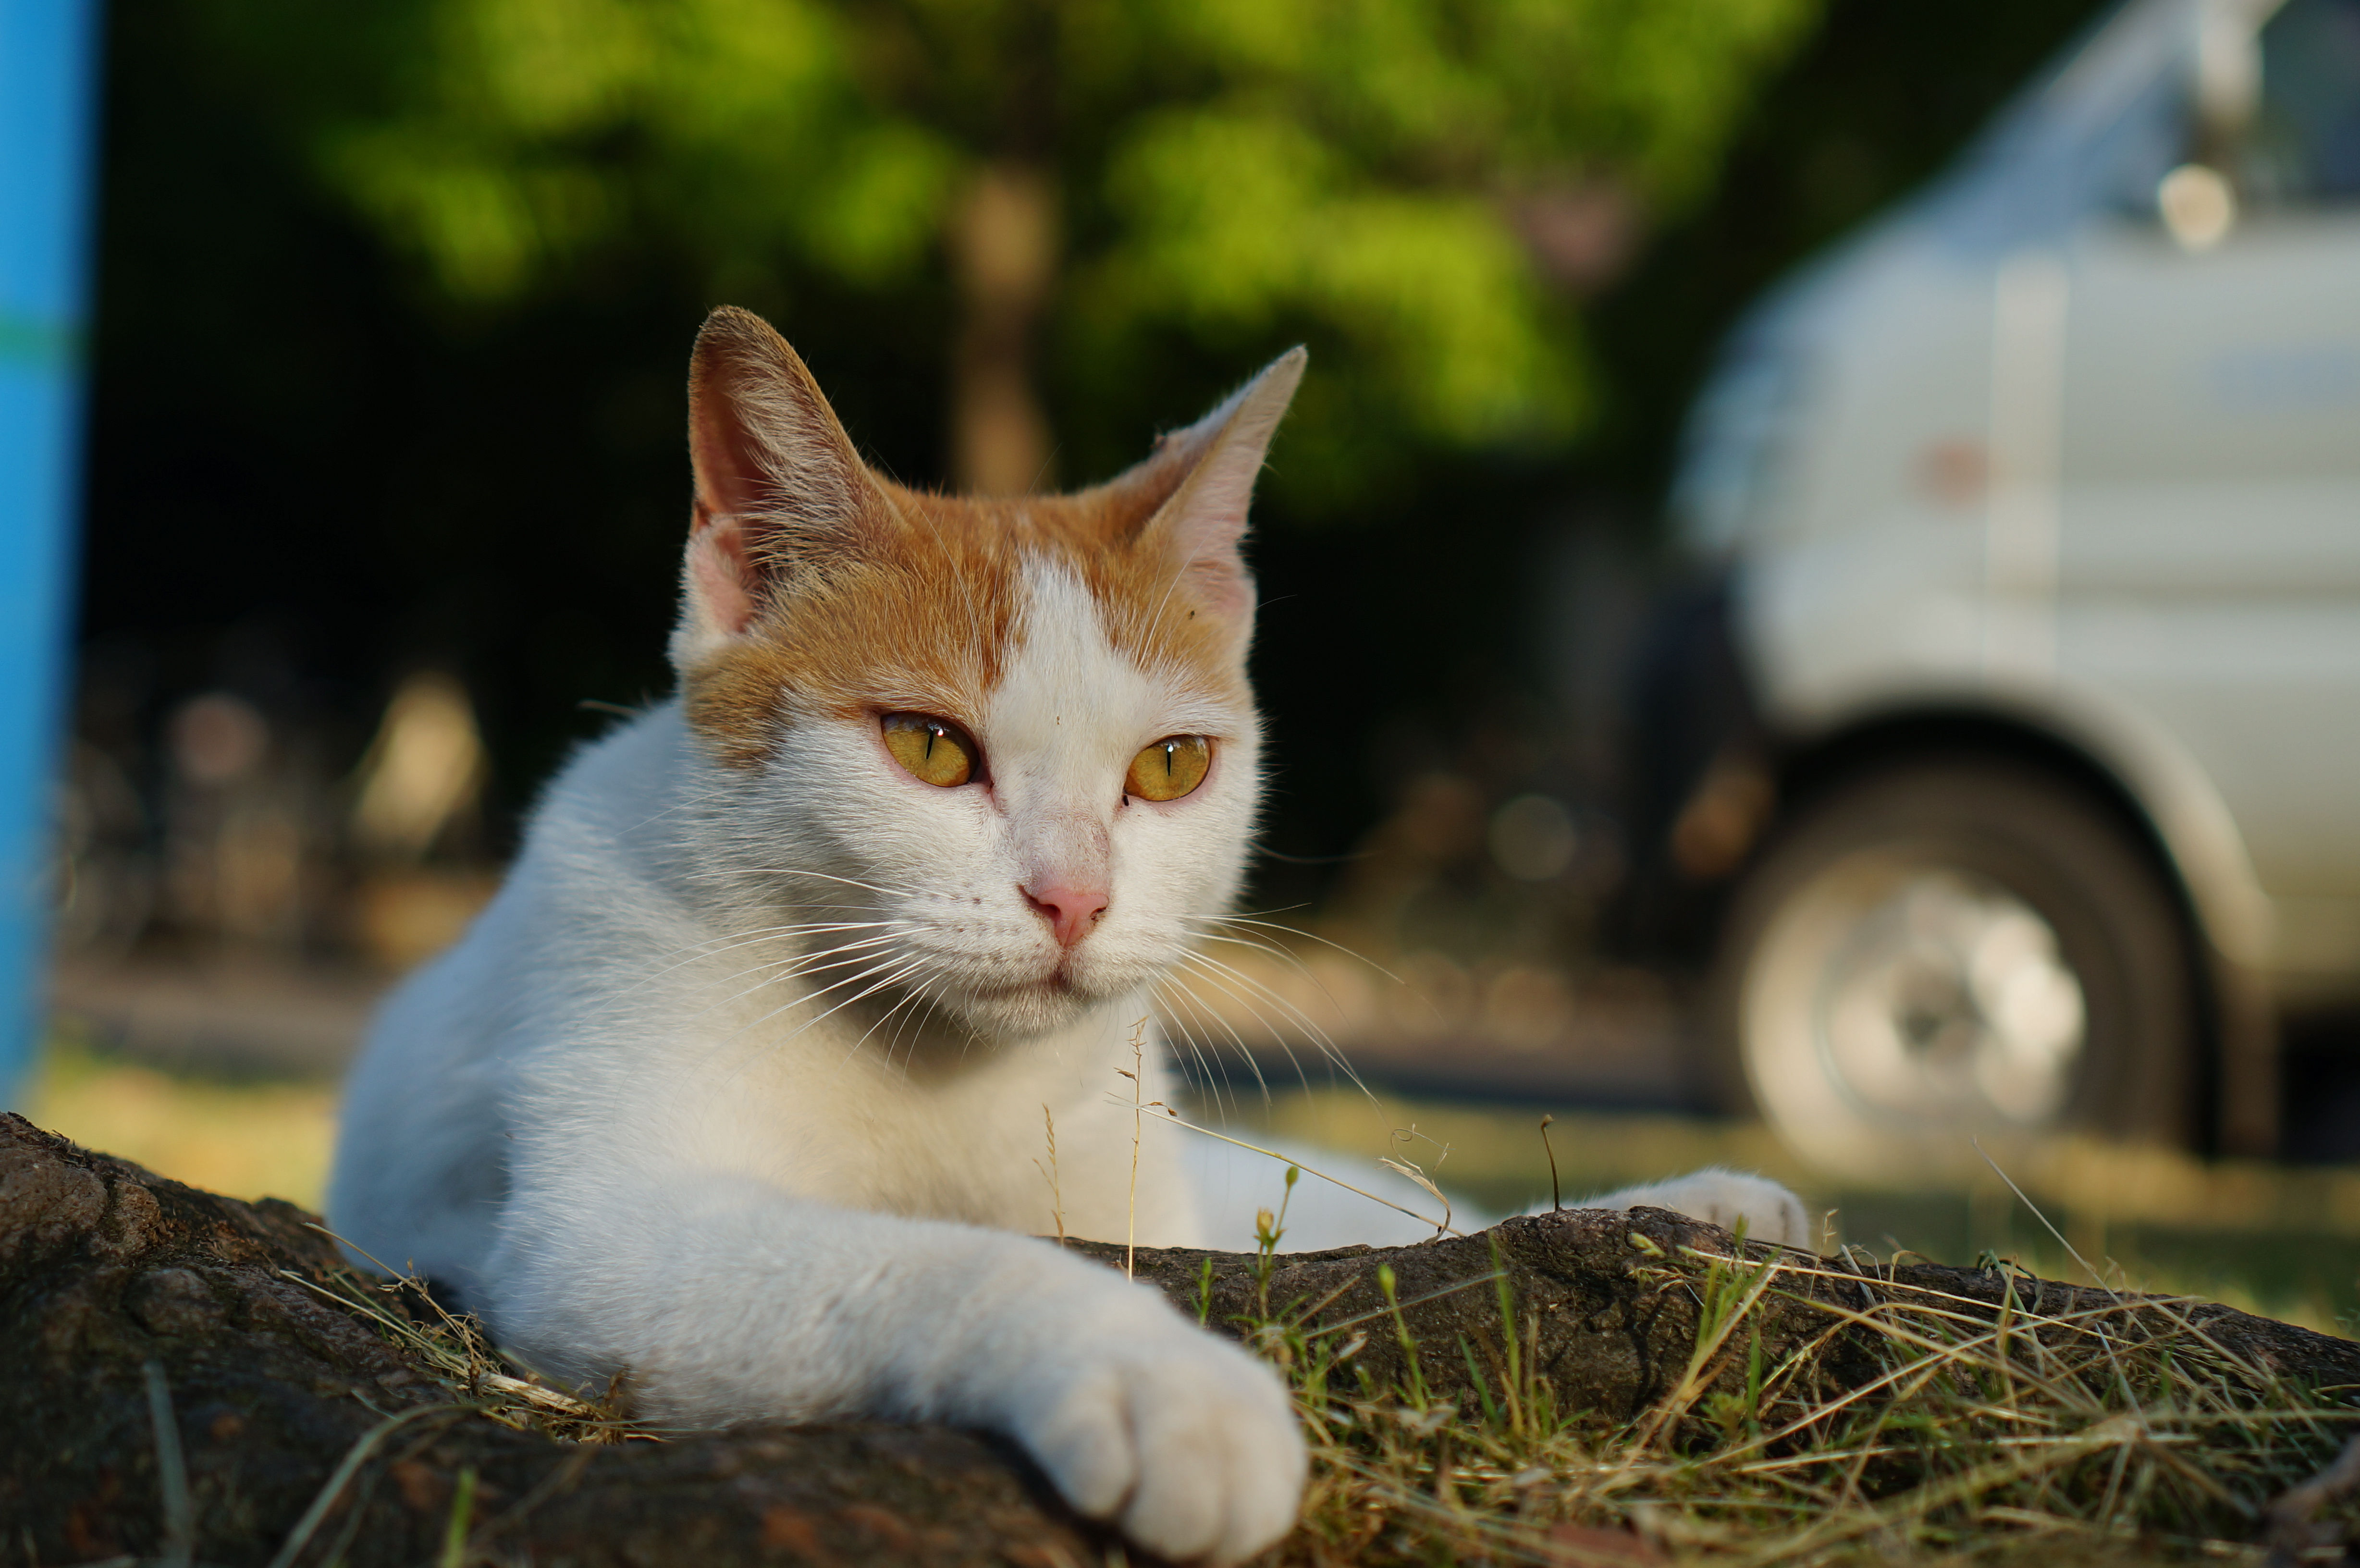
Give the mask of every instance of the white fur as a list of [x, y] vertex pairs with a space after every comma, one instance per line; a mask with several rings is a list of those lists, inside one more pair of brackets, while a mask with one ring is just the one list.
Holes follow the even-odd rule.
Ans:
[[[1282, 1163], [1229, 1144], [1192, 1137], [1181, 1154], [1206, 1219], [1209, 1246], [1247, 1252], [1256, 1247], [1256, 1209], [1278, 1210], [1285, 1203], [1282, 1252], [1312, 1252], [1351, 1245], [1405, 1246], [1435, 1238], [1437, 1226], [1416, 1216], [1443, 1217], [1432, 1197], [1405, 1177], [1377, 1163], [1308, 1146], [1264, 1143], [1263, 1147], [1396, 1205], [1389, 1209], [1306, 1173], [1287, 1194]], [[1793, 1192], [1767, 1178], [1715, 1167], [1663, 1181], [1566, 1202], [1565, 1209], [1667, 1208], [1732, 1229], [1743, 1223], [1748, 1239], [1811, 1250], [1808, 1214]], [[1448, 1218], [1453, 1228], [1470, 1234], [1491, 1226], [1498, 1216], [1462, 1202], [1454, 1202]], [[1527, 1213], [1545, 1213], [1551, 1205], [1541, 1203]], [[1165, 1128], [1165, 1137], [1190, 1136]]]
[[[659, 1419], [703, 1422], [869, 1412], [998, 1427], [1026, 1443], [1073, 1502], [1172, 1557], [1235, 1560], [1270, 1542], [1290, 1524], [1306, 1463], [1283, 1387], [1254, 1357], [1200, 1331], [1147, 1289], [1027, 1236], [1053, 1228], [1042, 1109], [1054, 1116], [1065, 1225], [1072, 1234], [1119, 1238], [1128, 1231], [1132, 1118], [1114, 1106], [1150, 985], [1236, 892], [1256, 792], [1254, 716], [1121, 657], [1070, 574], [1039, 562], [1027, 572], [1022, 644], [978, 731], [991, 786], [936, 790], [900, 771], [868, 723], [810, 723], [784, 731], [775, 764], [751, 774], [705, 761], [668, 702], [586, 749], [551, 788], [504, 889], [459, 945], [404, 985], [382, 1012], [349, 1086], [330, 1207], [333, 1227], [359, 1252], [446, 1280], [530, 1361], [582, 1382], [628, 1367], [641, 1408]], [[1113, 890], [1108, 912], [1067, 960], [1018, 887], [1034, 868], [1098, 860]], [[1160, 805], [1125, 799], [1120, 779], [1140, 746], [1175, 731], [1216, 735], [1216, 766], [1195, 795]], [[1192, 1244], [1201, 1234], [1175, 1141], [1142, 1146], [1136, 1220], [1142, 1244]], [[1157, 1042], [1145, 1039], [1143, 1098], [1171, 1098]]]
[[[1275, 1541], [1293, 1522], [1306, 1464], [1286, 1393], [1265, 1364], [1189, 1323], [1152, 1290], [1031, 1237], [1054, 1227], [1043, 1114], [1054, 1116], [1064, 1225], [1074, 1235], [1173, 1246], [1206, 1239], [1177, 1129], [1152, 1129], [1139, 1149], [1135, 1212], [1127, 1072], [1138, 1066], [1143, 1100], [1171, 1098], [1160, 1044], [1143, 1030], [1152, 988], [1238, 892], [1258, 789], [1258, 723], [1250, 707], [1120, 652], [1089, 594], [1063, 566], [1033, 560], [1003, 679], [975, 726], [988, 780], [947, 790], [920, 783], [894, 764], [871, 720], [808, 720], [779, 727], [775, 757], [750, 771], [709, 760], [668, 702], [586, 748], [550, 787], [503, 890], [456, 947], [407, 982], [383, 1008], [349, 1084], [329, 1207], [333, 1227], [358, 1254], [442, 1280], [533, 1365], [587, 1385], [626, 1369], [639, 1409], [655, 1419], [696, 1423], [876, 1414], [1003, 1430], [1026, 1445], [1073, 1504], [1170, 1558], [1236, 1561]], [[1174, 732], [1215, 736], [1214, 767], [1196, 793], [1164, 804], [1126, 799], [1120, 780], [1140, 747]], [[1099, 878], [1109, 906], [1068, 954], [1020, 889], [1036, 877]], [[703, 655], [736, 633], [692, 582], [675, 648]], [[1738, 1201], [1759, 1236], [1799, 1239], [1781, 1203], [1759, 1192]], [[1655, 1191], [1717, 1216], [1726, 1195], [1704, 1174]], [[1395, 1239], [1371, 1207], [1366, 1238]]]

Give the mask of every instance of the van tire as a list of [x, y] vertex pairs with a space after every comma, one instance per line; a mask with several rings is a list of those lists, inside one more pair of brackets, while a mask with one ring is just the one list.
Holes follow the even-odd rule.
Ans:
[[[2173, 889], [2149, 851], [2103, 802], [2037, 768], [2000, 758], [1958, 755], [1885, 764], [1815, 794], [1780, 829], [1734, 893], [1710, 985], [1709, 1038], [1719, 1095], [1729, 1111], [1761, 1115], [1800, 1154], [1830, 1171], [1871, 1178], [1980, 1167], [1968, 1135], [1992, 1141], [2073, 1132], [2118, 1141], [2186, 1146], [2194, 1128], [2198, 992], [2190, 936]], [[2078, 1050], [2055, 1044], [2067, 1034], [2074, 984], [2080, 991]], [[2051, 934], [2043, 947], [2020, 916], [2027, 909]], [[1997, 973], [2002, 1006], [1985, 1006]]]

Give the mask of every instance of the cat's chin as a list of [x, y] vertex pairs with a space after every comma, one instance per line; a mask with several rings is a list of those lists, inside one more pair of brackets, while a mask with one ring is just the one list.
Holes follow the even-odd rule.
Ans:
[[1063, 973], [1022, 985], [969, 990], [945, 998], [977, 1032], [999, 1038], [1022, 1039], [1050, 1033], [1073, 1024], [1087, 1012], [1110, 999], [1113, 995], [1079, 985]]

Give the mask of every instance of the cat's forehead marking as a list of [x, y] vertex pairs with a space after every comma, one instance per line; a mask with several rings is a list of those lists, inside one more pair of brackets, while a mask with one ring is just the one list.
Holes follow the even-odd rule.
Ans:
[[1018, 572], [1021, 608], [1013, 626], [1013, 646], [982, 717], [985, 742], [1002, 771], [1021, 767], [1033, 788], [1121, 768], [1143, 738], [1138, 729], [1169, 703], [1163, 687], [1108, 637], [1102, 604], [1065, 560], [1030, 552]]
[[1240, 660], [1189, 595], [1178, 562], [1137, 545], [1137, 520], [1111, 515], [1099, 493], [996, 501], [923, 495], [878, 481], [887, 506], [867, 521], [865, 545], [855, 557], [825, 562], [779, 591], [747, 633], [687, 676], [688, 717], [725, 764], [755, 768], [770, 758], [784, 724], [898, 709], [929, 712], [981, 728], [1019, 660], [1038, 678], [1097, 670], [1082, 686], [1106, 688], [1118, 666], [1152, 689], [1184, 694], [1189, 711], [1251, 712]]

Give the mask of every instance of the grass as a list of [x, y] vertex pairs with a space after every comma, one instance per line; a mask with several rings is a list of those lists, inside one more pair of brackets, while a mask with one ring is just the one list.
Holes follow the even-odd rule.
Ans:
[[[1824, 1201], [1846, 1258], [1875, 1262], [1876, 1250], [1844, 1236], [1878, 1236], [1887, 1221], [1989, 1239], [1981, 1259], [2072, 1280], [2085, 1254], [2111, 1290], [2157, 1291], [2063, 1314], [2033, 1312], [2013, 1294], [1996, 1322], [1975, 1303], [1926, 1290], [1885, 1290], [1856, 1311], [1838, 1309], [1828, 1334], [1770, 1365], [1755, 1323], [1819, 1269], [1710, 1257], [1658, 1258], [1662, 1288], [1689, 1291], [1700, 1308], [1697, 1350], [1667, 1402], [1624, 1425], [1558, 1409], [1552, 1391], [1513, 1352], [1527, 1327], [1502, 1285], [1500, 1340], [1509, 1353], [1485, 1368], [1462, 1341], [1480, 1410], [1433, 1405], [1421, 1387], [1356, 1387], [1342, 1358], [1284, 1306], [1240, 1325], [1289, 1371], [1316, 1454], [1304, 1523], [1280, 1553], [1288, 1563], [1489, 1562], [1734, 1564], [2016, 1563], [2267, 1560], [2256, 1541], [2271, 1501], [2314, 1477], [2360, 1426], [2360, 1388], [2302, 1388], [2222, 1346], [2188, 1311], [2204, 1296], [2333, 1332], [2350, 1325], [2360, 1260], [2360, 1171], [2286, 1171], [2069, 1144], [2038, 1152], [2018, 1178], [2038, 1214], [1994, 1173], [1986, 1188], [1830, 1192], [1762, 1134], [1674, 1118], [1555, 1116], [1554, 1158], [1571, 1194], [1716, 1160], [1759, 1168]], [[1505, 1213], [1546, 1195], [1551, 1156], [1535, 1113], [1306, 1094], [1273, 1099], [1260, 1119], [1265, 1131], [1310, 1142], [1381, 1149], [1386, 1128], [1411, 1125], [1454, 1151], [1448, 1168], [1461, 1189]], [[1874, 1377], [1832, 1379], [1827, 1355], [1846, 1336], [1874, 1361]], [[2180, 1294], [2151, 1259], [2172, 1252], [2212, 1288]], [[1957, 1263], [1976, 1250], [1919, 1247]], [[1910, 1252], [1885, 1232], [1887, 1262]], [[2267, 1266], [2223, 1277], [2234, 1259]]]
[[[2008, 1173], [2073, 1246], [2119, 1288], [2195, 1295], [2330, 1333], [2349, 1334], [2360, 1321], [2360, 1167], [2293, 1169], [2254, 1162], [2207, 1162], [2178, 1153], [2065, 1142], [2009, 1161]], [[1833, 1213], [1828, 1241], [1961, 1265], [1993, 1252], [2051, 1279], [2087, 1280], [2039, 1219], [1989, 1172], [1969, 1182], [1870, 1185], [1831, 1183], [1796, 1159], [1764, 1128], [1683, 1116], [1557, 1113], [1549, 1132], [1567, 1199], [1716, 1162], [1761, 1171], [1794, 1187], [1813, 1213]], [[1496, 1213], [1517, 1212], [1550, 1196], [1547, 1158], [1538, 1130], [1541, 1110], [1389, 1098], [1376, 1105], [1354, 1092], [1320, 1090], [1276, 1095], [1265, 1105], [1241, 1096], [1241, 1120], [1273, 1137], [1375, 1157], [1389, 1149], [1388, 1129], [1413, 1125], [1451, 1152], [1434, 1172], [1457, 1193]]]
[[563, 1442], [616, 1443], [629, 1437], [656, 1437], [655, 1430], [623, 1418], [619, 1375], [598, 1400], [585, 1399], [545, 1381], [535, 1370], [490, 1344], [476, 1319], [444, 1311], [420, 1279], [379, 1280], [347, 1270], [333, 1274], [325, 1287], [293, 1272], [280, 1271], [283, 1279], [362, 1313], [421, 1370], [445, 1387], [456, 1402], [516, 1430], [539, 1432]]
[[[1420, 1386], [1373, 1388], [1358, 1378], [1345, 1345], [1306, 1329], [1299, 1303], [1269, 1301], [1240, 1327], [1290, 1377], [1316, 1457], [1303, 1524], [1272, 1559], [1288, 1564], [1479, 1562], [1597, 1564], [2104, 1563], [2166, 1560], [2262, 1562], [2251, 1541], [2267, 1501], [2318, 1472], [2355, 1424], [2347, 1390], [2300, 1388], [2224, 1351], [2169, 1299], [2060, 1316], [2012, 1310], [2003, 1330], [1959, 1300], [1898, 1291], [1837, 1322], [1881, 1368], [1864, 1398], [1829, 1377], [1820, 1345], [1770, 1361], [1753, 1325], [1802, 1282], [1795, 1269], [1702, 1256], [1651, 1258], [1665, 1290], [1692, 1291], [1704, 1323], [1698, 1353], [1668, 1404], [1622, 1426], [1565, 1410], [1515, 1346], [1524, 1342], [1522, 1308], [1501, 1297], [1501, 1360], [1460, 1345], [1484, 1390], [1475, 1410], [1437, 1404]], [[2287, 1171], [2066, 1148], [2015, 1175], [2117, 1288], [2177, 1288], [2333, 1331], [2360, 1310], [2360, 1171]], [[320, 1085], [197, 1083], [63, 1047], [51, 1051], [27, 1114], [74, 1139], [219, 1192], [318, 1203], [333, 1135], [333, 1094]], [[2019, 1203], [1982, 1190], [1828, 1191], [1755, 1131], [1674, 1118], [1558, 1116], [1551, 1131], [1568, 1196], [1717, 1160], [1755, 1167], [1840, 1207], [1846, 1237], [1888, 1258], [1906, 1242], [1948, 1262], [1991, 1250], [2053, 1278], [2072, 1279], [2070, 1261]], [[1453, 1150], [1435, 1173], [1467, 1195], [1505, 1211], [1547, 1192], [1537, 1111], [1388, 1104], [1306, 1093], [1275, 1099], [1258, 1118], [1270, 1131], [1349, 1147], [1411, 1121]], [[611, 1441], [628, 1431], [607, 1411], [544, 1388], [475, 1338], [470, 1324], [399, 1307], [355, 1281], [350, 1297], [469, 1405], [563, 1438]]]
[[[1535, 1329], [1502, 1276], [1494, 1285], [1501, 1334], [1480, 1353], [1461, 1338], [1478, 1408], [1437, 1402], [1417, 1371], [1419, 1347], [1384, 1269], [1379, 1270], [1393, 1321], [1363, 1327], [1397, 1335], [1407, 1351], [1405, 1381], [1380, 1388], [1353, 1367], [1356, 1341], [1307, 1326], [1317, 1304], [1273, 1300], [1268, 1289], [1284, 1212], [1262, 1215], [1262, 1290], [1252, 1312], [1233, 1325], [1288, 1378], [1313, 1454], [1302, 1523], [1263, 1563], [1267, 1568], [1394, 1563], [1692, 1564], [1735, 1568], [2264, 1561], [2251, 1541], [2271, 1500], [2316, 1475], [2360, 1423], [2360, 1389], [2298, 1387], [2223, 1346], [2176, 1300], [2083, 1298], [2071, 1312], [2036, 1312], [2013, 1293], [1998, 1313], [1939, 1291], [1881, 1286], [1859, 1309], [1828, 1308], [1825, 1330], [1782, 1356], [1765, 1356], [1761, 1322], [1815, 1276], [1858, 1280], [1798, 1260], [1650, 1251], [1648, 1274], [1697, 1301], [1698, 1341], [1668, 1399], [1626, 1423], [1565, 1410], [1526, 1354]], [[451, 1391], [451, 1401], [392, 1418], [348, 1457], [311, 1510], [322, 1518], [371, 1441], [412, 1416], [468, 1408], [565, 1442], [660, 1436], [542, 1384], [485, 1345], [470, 1320], [450, 1318], [400, 1288], [340, 1279], [334, 1295], [363, 1312]]]
[[[1481, 1409], [1434, 1405], [1421, 1386], [1372, 1388], [1285, 1306], [1247, 1328], [1289, 1372], [1315, 1449], [1314, 1481], [1302, 1525], [1278, 1554], [1290, 1564], [1491, 1562], [1837, 1565], [2262, 1559], [2249, 1542], [2269, 1500], [2314, 1475], [2360, 1421], [2345, 1389], [2300, 1388], [2222, 1347], [2174, 1301], [2122, 1301], [2061, 1315], [2035, 1313], [2012, 1299], [1996, 1320], [1959, 1297], [1895, 1289], [1857, 1311], [1833, 1309], [1828, 1332], [1772, 1363], [1756, 1323], [1816, 1270], [1775, 1261], [1657, 1255], [1663, 1288], [1693, 1291], [1699, 1308], [1697, 1349], [1667, 1401], [1627, 1423], [1603, 1423], [1558, 1408], [1548, 1384], [1513, 1353], [1527, 1329], [1503, 1284], [1498, 1303], [1504, 1356], [1484, 1368], [1463, 1343]], [[1875, 1363], [1867, 1381], [1829, 1376], [1829, 1354], [1846, 1337]]]

